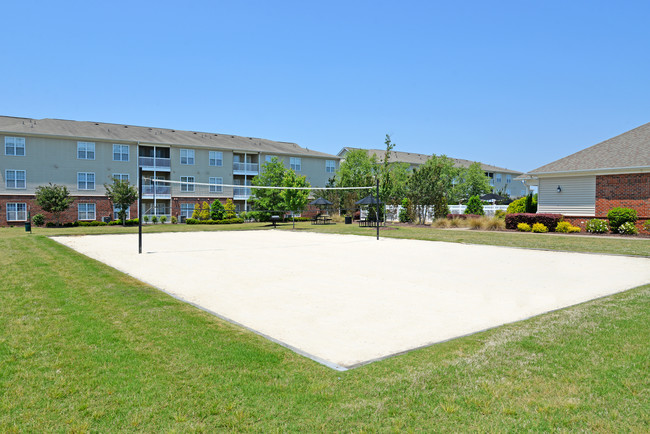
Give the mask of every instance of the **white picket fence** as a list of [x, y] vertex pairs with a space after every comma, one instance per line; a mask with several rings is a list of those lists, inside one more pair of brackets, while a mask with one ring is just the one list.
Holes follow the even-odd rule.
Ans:
[[[399, 213], [402, 208], [401, 205], [396, 206], [392, 205], [386, 205], [386, 221], [393, 222], [399, 221]], [[501, 210], [506, 211], [508, 206], [506, 205], [482, 205], [486, 216], [493, 216], [497, 210]], [[449, 205], [450, 213], [455, 214], [464, 214], [467, 205]], [[426, 211], [426, 222], [429, 223], [433, 220], [434, 210], [432, 205]], [[361, 219], [365, 219], [367, 216], [367, 208], [361, 209]]]

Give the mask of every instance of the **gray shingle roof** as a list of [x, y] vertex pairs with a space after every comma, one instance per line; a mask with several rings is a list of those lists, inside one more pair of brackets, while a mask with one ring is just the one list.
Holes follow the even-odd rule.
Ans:
[[[431, 155], [397, 151], [391, 151], [391, 161], [395, 161], [415, 165], [420, 165], [425, 163], [431, 156]], [[497, 172], [518, 175], [524, 173], [522, 172], [508, 169], [481, 163], [481, 167], [488, 172]], [[449, 157], [449, 158], [453, 160], [456, 167], [468, 168], [474, 161]], [[375, 155], [380, 162], [384, 158], [385, 150], [373, 149], [363, 149], [371, 155]], [[347, 147], [343, 149], [351, 150], [360, 148]]]
[[193, 147], [203, 147], [237, 151], [258, 152], [319, 157], [338, 159], [339, 157], [329, 154], [307, 149], [293, 143], [273, 141], [265, 139], [230, 135], [139, 126], [83, 121], [77, 121], [54, 119], [35, 119], [0, 116], [0, 132], [14, 134], [36, 135], [122, 142], [139, 142], [146, 144], [175, 145]]
[[530, 174], [557, 173], [579, 171], [591, 171], [609, 169], [642, 168], [650, 167], [650, 122], [641, 126], [617, 136], [550, 163], [528, 172]]

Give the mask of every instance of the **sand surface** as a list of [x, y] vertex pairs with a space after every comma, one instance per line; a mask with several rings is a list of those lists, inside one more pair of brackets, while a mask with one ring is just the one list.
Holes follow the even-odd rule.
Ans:
[[645, 258], [557, 252], [437, 242], [322, 234], [274, 230], [144, 234], [142, 255], [137, 252], [137, 234], [54, 237], [59, 242], [171, 294], [266, 336], [315, 360], [337, 369], [345, 369], [412, 349], [457, 337], [650, 283], [650, 260]]

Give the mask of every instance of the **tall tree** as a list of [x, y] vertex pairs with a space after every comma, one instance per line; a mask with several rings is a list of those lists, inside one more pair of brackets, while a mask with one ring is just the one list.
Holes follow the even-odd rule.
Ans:
[[287, 170], [282, 162], [277, 157], [273, 157], [270, 161], [263, 164], [261, 173], [252, 179], [252, 201], [254, 210], [259, 212], [260, 217], [265, 220], [269, 219], [272, 212], [283, 211], [283, 203], [282, 190], [276, 189], [263, 189], [253, 187], [255, 186], [282, 186], [284, 181], [284, 177]]
[[457, 186], [460, 198], [467, 200], [471, 197], [476, 195], [480, 196], [491, 192], [492, 188], [490, 185], [490, 179], [485, 173], [479, 162], [474, 162], [466, 169], [461, 171], [459, 178], [460, 181]]
[[399, 204], [406, 195], [406, 187], [408, 179], [411, 173], [409, 163], [400, 163], [395, 161], [391, 162], [391, 158], [393, 150], [396, 146], [391, 140], [390, 135], [386, 134], [384, 142], [386, 149], [379, 168], [380, 188], [380, 197], [385, 203], [395, 205]]
[[129, 181], [114, 178], [112, 184], [104, 184], [106, 191], [105, 195], [107, 196], [114, 206], [119, 208], [118, 215], [124, 227], [126, 224], [126, 210], [138, 199], [138, 192], [135, 186], [130, 185]]
[[[285, 209], [292, 211], [293, 214], [301, 212], [306, 207], [309, 197], [310, 190], [285, 189], [281, 191], [281, 195]], [[310, 185], [306, 180], [306, 176], [299, 176], [292, 170], [287, 170], [284, 175], [283, 182], [283, 187], [309, 187]], [[295, 217], [292, 215], [293, 227], [295, 230]]]
[[444, 217], [448, 212], [448, 200], [450, 196], [454, 179], [457, 175], [457, 171], [452, 160], [443, 155], [437, 156], [434, 154], [426, 163], [415, 169], [408, 182], [409, 192], [409, 197], [416, 207], [419, 223], [422, 224], [426, 222], [429, 207], [434, 206], [434, 218]]
[[[356, 149], [347, 153], [344, 160], [340, 165], [335, 177], [336, 187], [364, 187], [374, 185], [374, 178], [377, 172], [377, 163], [375, 155], [369, 156], [366, 150], [360, 149]], [[346, 214], [350, 215], [356, 208], [355, 202], [359, 200], [362, 194], [367, 195], [370, 190], [359, 193], [360, 190], [343, 190], [343, 205], [346, 210]]]
[[49, 185], [37, 187], [35, 194], [37, 203], [44, 211], [52, 213], [58, 227], [60, 224], [60, 217], [61, 213], [68, 209], [70, 205], [74, 202], [74, 199], [69, 197], [69, 193], [67, 187], [49, 183]]

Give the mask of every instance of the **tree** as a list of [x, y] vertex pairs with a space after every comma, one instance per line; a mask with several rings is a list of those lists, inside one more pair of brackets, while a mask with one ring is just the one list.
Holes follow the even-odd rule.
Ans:
[[464, 214], [484, 215], [483, 205], [478, 195], [476, 195], [469, 198]]
[[138, 192], [135, 186], [130, 185], [129, 181], [116, 178], [114, 178], [112, 184], [104, 184], [106, 192], [105, 194], [113, 204], [113, 206], [119, 208], [118, 216], [124, 227], [126, 224], [126, 210], [138, 199]]
[[224, 207], [226, 214], [226, 218], [228, 219], [235, 218], [236, 214], [235, 210], [236, 208], [234, 202], [229, 198], [224, 206]]
[[466, 169], [461, 172], [459, 177], [460, 182], [457, 186], [459, 194], [461, 198], [467, 200], [471, 197], [476, 195], [480, 196], [491, 192], [492, 188], [490, 185], [490, 179], [485, 173], [479, 162], [474, 162]]
[[254, 186], [283, 186], [286, 169], [283, 164], [277, 157], [273, 157], [270, 161], [265, 163], [262, 167], [262, 172], [257, 176], [252, 179], [252, 201], [255, 211], [259, 211], [259, 217], [264, 220], [268, 220], [272, 212], [283, 211], [283, 203], [282, 190], [278, 189], [266, 189], [254, 188]]
[[46, 186], [38, 186], [35, 193], [37, 203], [44, 211], [52, 213], [54, 215], [57, 226], [60, 226], [60, 217], [61, 213], [68, 209], [70, 205], [74, 202], [74, 199], [69, 197], [69, 193], [66, 187], [50, 183]]
[[425, 224], [429, 207], [434, 206], [434, 218], [444, 217], [449, 213], [448, 203], [448, 199], [451, 193], [454, 178], [456, 178], [458, 171], [454, 166], [454, 161], [443, 155], [437, 156], [434, 154], [426, 163], [415, 169], [408, 182], [408, 196], [415, 206], [420, 224]]
[[[375, 155], [369, 156], [365, 150], [361, 149], [356, 149], [347, 153], [336, 174], [335, 181], [337, 187], [363, 187], [372, 186], [377, 172], [377, 164]], [[351, 215], [356, 208], [355, 202], [360, 199], [360, 190], [343, 190], [343, 204], [347, 215]], [[366, 190], [363, 194], [367, 194]]]
[[[306, 207], [309, 197], [309, 190], [286, 189], [281, 191], [281, 195], [283, 202], [284, 209], [290, 210], [294, 214], [302, 211]], [[282, 185], [285, 187], [309, 187], [310, 185], [306, 180], [306, 176], [299, 176], [292, 170], [285, 171]], [[293, 227], [295, 230], [295, 217], [293, 220]]]
[[217, 199], [211, 204], [210, 209], [210, 216], [212, 220], [223, 220], [225, 217], [226, 212], [224, 206], [221, 202], [221, 201]]

